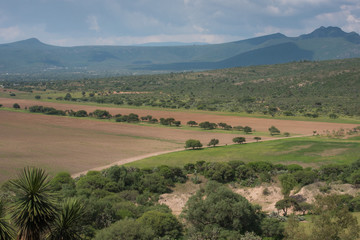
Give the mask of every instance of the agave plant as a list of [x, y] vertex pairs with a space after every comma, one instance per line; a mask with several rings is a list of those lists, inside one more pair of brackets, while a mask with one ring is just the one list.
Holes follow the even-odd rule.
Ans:
[[12, 219], [18, 230], [18, 239], [35, 240], [39, 240], [44, 233], [50, 229], [50, 225], [55, 219], [57, 211], [54, 196], [51, 194], [48, 176], [43, 169], [27, 167], [21, 173], [17, 179], [10, 182], [13, 187], [16, 194], [16, 198], [12, 208]]
[[11, 240], [15, 238], [14, 231], [12, 227], [9, 224], [5, 216], [6, 216], [5, 206], [4, 205], [2, 201], [0, 201], [0, 240]]
[[50, 234], [47, 239], [50, 240], [74, 240], [81, 239], [78, 226], [79, 221], [83, 215], [83, 211], [84, 207], [78, 199], [70, 198], [64, 201], [62, 205], [62, 209], [56, 218], [51, 228]]

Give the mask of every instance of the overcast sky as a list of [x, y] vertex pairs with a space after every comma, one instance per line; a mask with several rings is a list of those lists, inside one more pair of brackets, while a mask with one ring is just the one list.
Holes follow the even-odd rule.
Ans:
[[217, 0], [0, 0], [0, 44], [35, 37], [44, 42], [50, 44], [64, 46], [95, 45], [124, 45], [139, 44], [151, 42], [195, 42], [218, 43], [239, 40], [274, 33], [280, 32], [288, 36], [297, 36], [304, 33], [308, 33], [321, 26], [337, 26], [348, 32], [354, 31], [360, 34], [360, 0]]

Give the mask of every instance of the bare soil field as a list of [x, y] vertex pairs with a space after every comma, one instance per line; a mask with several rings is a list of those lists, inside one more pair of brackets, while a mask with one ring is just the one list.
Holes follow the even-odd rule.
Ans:
[[5, 107], [11, 107], [16, 102], [23, 108], [26, 106], [41, 105], [63, 110], [69, 110], [71, 109], [75, 111], [82, 110], [86, 110], [87, 112], [91, 112], [97, 109], [103, 109], [109, 111], [112, 115], [119, 114], [125, 114], [134, 113], [140, 116], [152, 115], [155, 118], [165, 118], [172, 117], [180, 121], [184, 124], [188, 121], [193, 120], [199, 123], [204, 121], [208, 121], [217, 123], [222, 122], [235, 126], [241, 125], [242, 126], [249, 126], [257, 131], [264, 132], [268, 132], [268, 127], [275, 126], [282, 132], [288, 132], [292, 134], [303, 134], [307, 135], [312, 134], [314, 130], [320, 133], [329, 130], [329, 131], [341, 129], [341, 128], [348, 129], [358, 126], [357, 124], [333, 123], [322, 122], [300, 121], [288, 120], [268, 119], [244, 117], [219, 115], [202, 113], [182, 112], [171, 111], [153, 110], [138, 109], [102, 107], [62, 103], [42, 102], [34, 100], [4, 98], [0, 98], [0, 103]]
[[31, 114], [18, 112], [0, 111], [0, 163], [2, 167], [0, 171], [0, 182], [8, 179], [25, 166], [35, 166], [42, 167], [53, 173], [61, 171], [67, 171], [71, 173], [79, 173], [91, 169], [98, 169], [103, 166], [115, 164], [121, 164], [147, 157], [152, 154], [183, 149], [186, 139], [195, 138], [207, 144], [211, 138], [218, 138], [224, 144], [231, 144], [233, 135], [206, 131], [195, 131], [181, 130], [174, 128], [165, 128], [142, 126], [130, 124], [55, 116], [51, 116], [39, 114]]

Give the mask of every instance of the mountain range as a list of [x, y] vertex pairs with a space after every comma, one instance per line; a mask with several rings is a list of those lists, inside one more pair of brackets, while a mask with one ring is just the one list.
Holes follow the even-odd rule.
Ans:
[[283, 34], [279, 33], [233, 42], [218, 44], [199, 44], [179, 46], [125, 46], [90, 46], [62, 47], [45, 44], [34, 38], [7, 44], [0, 44], [0, 74], [56, 72], [71, 72], [121, 74], [144, 73], [179, 71], [204, 70], [255, 65], [265, 65], [307, 60], [312, 61], [360, 57], [360, 35], [354, 32], [348, 33], [337, 27], [321, 27], [308, 34], [304, 34], [297, 37], [288, 37]]

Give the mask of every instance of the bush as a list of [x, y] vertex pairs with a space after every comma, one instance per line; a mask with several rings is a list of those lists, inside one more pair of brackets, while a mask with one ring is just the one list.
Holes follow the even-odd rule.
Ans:
[[200, 148], [203, 146], [199, 140], [192, 139], [188, 139], [190, 140], [187, 140], [185, 144], [185, 148], [199, 149]]
[[20, 105], [18, 103], [14, 103], [13, 106], [14, 109], [20, 109]]

